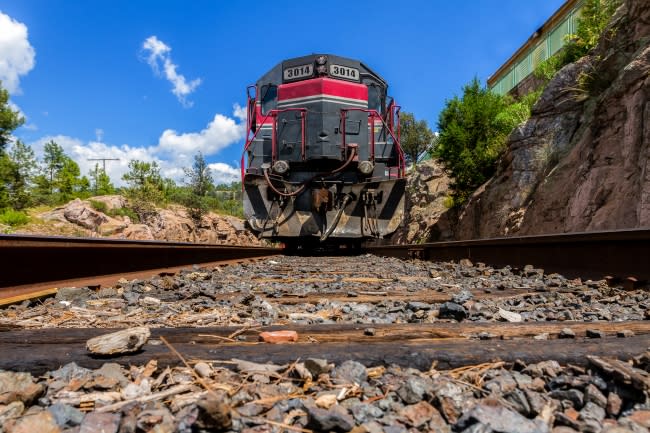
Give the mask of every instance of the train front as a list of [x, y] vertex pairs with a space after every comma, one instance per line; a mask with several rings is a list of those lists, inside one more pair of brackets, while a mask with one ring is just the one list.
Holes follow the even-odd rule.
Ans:
[[364, 239], [386, 237], [396, 230], [403, 218], [405, 183], [403, 154], [399, 145], [399, 108], [387, 94], [387, 83], [361, 62], [331, 55], [311, 55], [282, 62], [267, 73], [253, 86], [249, 87], [247, 138], [242, 163], [242, 176], [244, 192], [244, 213], [249, 225], [260, 237], [284, 242], [291, 245], [315, 243], [355, 244]]

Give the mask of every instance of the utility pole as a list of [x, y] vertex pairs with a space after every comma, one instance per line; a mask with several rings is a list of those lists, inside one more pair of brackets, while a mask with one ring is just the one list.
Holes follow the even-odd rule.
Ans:
[[[88, 161], [102, 161], [104, 174], [106, 174], [106, 161], [119, 161], [119, 158], [89, 158]], [[95, 172], [95, 180], [94, 193], [97, 194], [98, 173], [97, 172], [97, 165], [96, 163]]]
[[103, 165], [103, 169], [105, 173], [106, 171], [106, 161], [119, 161], [119, 158], [89, 158], [88, 161], [102, 161]]

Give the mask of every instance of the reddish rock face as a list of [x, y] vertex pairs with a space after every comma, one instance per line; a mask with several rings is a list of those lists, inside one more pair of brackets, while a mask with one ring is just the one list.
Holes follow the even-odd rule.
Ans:
[[396, 243], [413, 243], [452, 239], [451, 220], [448, 209], [445, 204], [450, 193], [450, 184], [451, 180], [441, 163], [435, 160], [430, 160], [419, 163], [409, 174], [407, 188], [407, 199], [405, 221], [392, 237], [392, 241]]
[[[533, 109], [531, 118], [515, 130], [509, 138], [508, 149], [500, 163], [496, 174], [474, 194], [461, 217], [455, 234], [457, 239], [500, 236], [650, 227], [650, 68], [650, 3], [627, 0], [615, 15], [610, 26], [616, 31], [606, 31], [591, 55], [563, 68], [552, 80]], [[585, 84], [585, 76], [593, 79]]]
[[246, 229], [241, 219], [231, 216], [208, 213], [198, 222], [193, 221], [182, 206], [171, 205], [164, 209], [156, 209], [149, 218], [141, 223], [136, 223], [126, 216], [111, 217], [93, 208], [91, 201], [103, 202], [108, 210], [126, 207], [128, 203], [124, 197], [117, 195], [93, 197], [86, 200], [76, 199], [56, 209], [38, 215], [39, 218], [47, 222], [54, 230], [58, 229], [61, 233], [48, 231], [47, 234], [70, 234], [70, 232], [85, 236], [99, 236], [139, 240], [155, 240], [204, 243], [259, 246], [263, 243]]

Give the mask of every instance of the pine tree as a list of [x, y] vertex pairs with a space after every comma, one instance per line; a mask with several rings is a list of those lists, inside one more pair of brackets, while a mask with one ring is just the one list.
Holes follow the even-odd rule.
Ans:
[[0, 84], [0, 152], [4, 151], [7, 144], [11, 142], [12, 132], [17, 128], [24, 124], [25, 118], [21, 116], [19, 111], [13, 110], [9, 104], [9, 94], [7, 90], [1, 87], [1, 81]]
[[208, 208], [206, 201], [206, 196], [214, 187], [211, 171], [201, 152], [194, 156], [194, 163], [192, 167], [184, 169], [186, 178], [185, 182], [189, 189], [189, 195], [185, 204], [191, 217], [196, 221], [200, 221], [203, 215], [207, 212]]

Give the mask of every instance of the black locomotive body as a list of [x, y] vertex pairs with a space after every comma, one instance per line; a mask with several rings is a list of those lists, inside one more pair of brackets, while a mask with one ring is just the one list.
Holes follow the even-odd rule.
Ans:
[[316, 54], [284, 61], [265, 74], [255, 85], [248, 88], [248, 106], [247, 137], [242, 163], [242, 178], [244, 193], [244, 213], [249, 225], [260, 237], [296, 245], [328, 242], [353, 244], [367, 238], [382, 238], [394, 232], [401, 222], [404, 214], [405, 171], [403, 154], [399, 144], [399, 108], [387, 94], [387, 83], [361, 62], [337, 56]]

